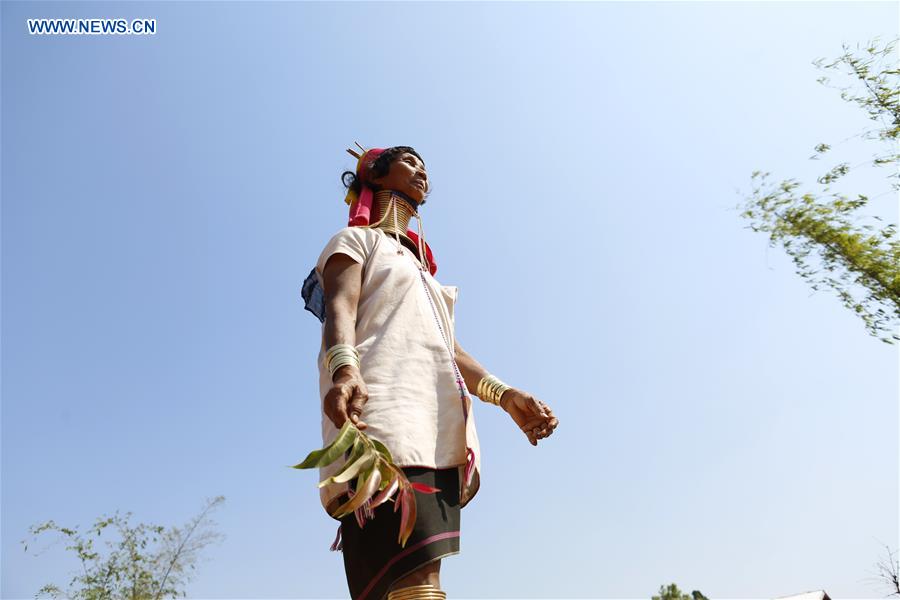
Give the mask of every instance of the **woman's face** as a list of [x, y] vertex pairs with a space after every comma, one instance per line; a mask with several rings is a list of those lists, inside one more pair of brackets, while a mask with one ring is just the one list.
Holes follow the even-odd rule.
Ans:
[[372, 182], [386, 190], [395, 190], [405, 194], [420, 204], [424, 198], [428, 188], [427, 174], [424, 165], [415, 155], [408, 152], [402, 152], [394, 158], [386, 175], [378, 178], [373, 178]]

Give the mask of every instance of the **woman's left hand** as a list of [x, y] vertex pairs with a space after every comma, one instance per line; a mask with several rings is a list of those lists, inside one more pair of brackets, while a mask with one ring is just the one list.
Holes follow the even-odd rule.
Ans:
[[553, 414], [549, 406], [526, 392], [511, 387], [503, 393], [499, 405], [509, 414], [526, 436], [532, 445], [537, 446], [537, 440], [548, 437], [560, 422]]

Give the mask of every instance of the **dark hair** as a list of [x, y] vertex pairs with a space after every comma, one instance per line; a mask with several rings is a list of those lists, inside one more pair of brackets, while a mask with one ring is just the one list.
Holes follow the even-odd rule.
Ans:
[[[388, 174], [391, 164], [398, 155], [407, 152], [415, 156], [425, 164], [421, 157], [412, 147], [406, 146], [395, 146], [386, 149], [376, 158], [369, 172], [370, 175], [375, 178], [384, 176]], [[344, 186], [348, 191], [353, 190], [359, 195], [362, 187], [362, 183], [353, 171], [346, 171], [341, 174], [341, 179]], [[427, 189], [425, 195], [419, 205], [425, 204], [427, 197], [431, 190], [430, 182], [426, 184]], [[370, 182], [369, 186], [376, 191], [380, 189], [378, 185]]]

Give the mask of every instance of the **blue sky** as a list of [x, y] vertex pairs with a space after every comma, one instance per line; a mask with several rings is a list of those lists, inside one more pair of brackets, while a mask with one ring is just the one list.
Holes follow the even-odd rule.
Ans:
[[[427, 164], [434, 191], [421, 214], [445, 284], [458, 286], [457, 337], [492, 373], [550, 403], [561, 422], [553, 436], [535, 449], [495, 406], [476, 404], [483, 458], [482, 490], [462, 514], [461, 554], [443, 561], [442, 588], [458, 598], [647, 598], [668, 582], [717, 598], [769, 598], [823, 588], [834, 598], [875, 598], [887, 593], [870, 581], [885, 544], [898, 547], [898, 350], [874, 339], [832, 293], [810, 290], [784, 252], [748, 229], [737, 208], [756, 168], [808, 184], [838, 161], [861, 163], [878, 149], [851, 136], [872, 124], [861, 110], [818, 83], [813, 59], [839, 57], [842, 47], [897, 35], [898, 7], [893, 3], [71, 3], [2, 3], [2, 598], [29, 598], [49, 580], [64, 585], [78, 565], [57, 545], [36, 557], [19, 546], [29, 525], [48, 519], [85, 528], [103, 513], [133, 511], [133, 520], [179, 526], [199, 512], [206, 497], [227, 497], [214, 516], [225, 541], [207, 550], [187, 591], [190, 598], [338, 598], [347, 596], [341, 554], [328, 552], [336, 524], [320, 509], [315, 472], [287, 469], [320, 444], [316, 365], [321, 326], [302, 306], [298, 290], [324, 244], [347, 220], [339, 174], [354, 165], [347, 146], [413, 145]], [[156, 18], [156, 36], [29, 36], [27, 17]], [[869, 212], [896, 222], [898, 205], [883, 171], [860, 169], [842, 181], [847, 193], [873, 196]], [[820, 141], [835, 146], [829, 161], [807, 161]]]

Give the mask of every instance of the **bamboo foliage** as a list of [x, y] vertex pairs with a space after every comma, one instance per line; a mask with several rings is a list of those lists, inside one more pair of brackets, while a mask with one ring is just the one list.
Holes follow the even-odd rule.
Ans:
[[[798, 274], [809, 282], [813, 290], [824, 287], [833, 289], [845, 306], [862, 319], [868, 332], [890, 345], [900, 341], [897, 330], [900, 319], [900, 240], [895, 222], [884, 225], [860, 223], [867, 217], [861, 213], [871, 198], [858, 192], [854, 198], [832, 190], [832, 186], [857, 167], [866, 164], [876, 167], [889, 166], [892, 194], [900, 189], [900, 73], [893, 58], [897, 39], [882, 46], [876, 40], [866, 46], [862, 53], [854, 54], [845, 44], [843, 56], [826, 65], [821, 58], [813, 62], [820, 69], [842, 71], [854, 81], [858, 92], [850, 87], [842, 88], [841, 99], [858, 104], [878, 126], [861, 134], [862, 138], [885, 144], [887, 151], [868, 161], [852, 166], [846, 162], [835, 164], [816, 180], [821, 189], [807, 192], [799, 190], [800, 182], [792, 178], [774, 184], [766, 181], [770, 173], [757, 170], [752, 173], [753, 191], [742, 208], [741, 217], [751, 220], [752, 231], [769, 233], [769, 245], [780, 244], [793, 261]], [[826, 143], [819, 143], [811, 159], [820, 160], [832, 147]], [[829, 77], [821, 77], [818, 82], [829, 87]], [[871, 215], [872, 219], [881, 222], [881, 216]]]

